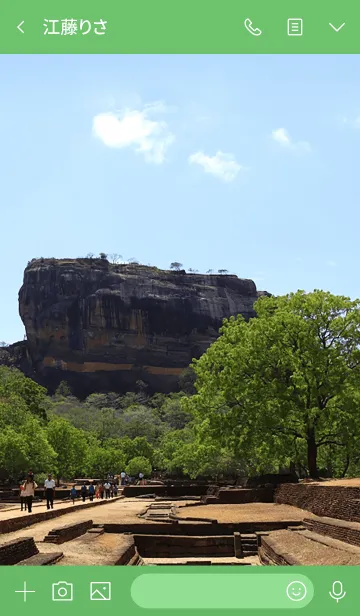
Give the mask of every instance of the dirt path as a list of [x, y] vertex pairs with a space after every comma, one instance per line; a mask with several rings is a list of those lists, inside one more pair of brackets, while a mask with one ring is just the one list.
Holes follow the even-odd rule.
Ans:
[[[135, 499], [121, 499], [116, 501], [111, 501], [106, 505], [99, 507], [88, 508], [83, 511], [79, 510], [71, 512], [71, 507], [69, 507], [70, 512], [58, 518], [40, 522], [31, 526], [11, 533], [3, 534], [0, 537], [0, 544], [20, 537], [34, 537], [36, 542], [42, 542], [45, 536], [53, 529], [61, 527], [66, 525], [73, 524], [92, 519], [94, 524], [115, 523], [138, 523], [141, 521], [137, 516], [151, 501], [139, 501]], [[152, 523], [142, 519], [142, 523]]]
[[305, 514], [309, 516], [309, 513], [297, 508], [291, 506], [272, 503], [249, 503], [245, 504], [236, 504], [202, 505], [191, 507], [178, 506], [177, 512], [180, 517], [188, 517], [216, 519], [219, 523], [232, 523], [252, 521], [253, 522], [280, 521], [289, 521], [302, 520]]

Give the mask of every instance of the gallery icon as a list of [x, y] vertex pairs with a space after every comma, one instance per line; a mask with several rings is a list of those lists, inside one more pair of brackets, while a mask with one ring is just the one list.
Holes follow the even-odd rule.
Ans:
[[95, 601], [111, 601], [111, 582], [91, 582], [90, 587], [90, 600]]
[[303, 34], [303, 19], [301, 18], [289, 18], [287, 24], [287, 32], [288, 36], [302, 36]]
[[62, 581], [63, 582], [54, 583], [52, 586], [52, 601], [73, 601], [73, 584]]

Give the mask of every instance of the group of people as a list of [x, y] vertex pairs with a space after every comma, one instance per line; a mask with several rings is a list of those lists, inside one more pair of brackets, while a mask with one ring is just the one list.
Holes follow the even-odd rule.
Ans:
[[[84, 503], [88, 496], [91, 503], [94, 499], [94, 497], [98, 499], [109, 499], [117, 496], [118, 492], [118, 487], [116, 483], [113, 483], [108, 480], [104, 483], [101, 482], [94, 485], [94, 483], [87, 484], [87, 482], [84, 482], [80, 489], [80, 495]], [[74, 504], [75, 503], [75, 499], [79, 496], [74, 483], [69, 494]]]
[[[80, 489], [80, 495], [84, 503], [88, 497], [91, 503], [95, 498], [100, 499], [109, 499], [118, 496], [118, 489], [117, 482], [105, 481], [97, 484], [84, 482]], [[29, 471], [26, 480], [20, 483], [19, 491], [21, 511], [25, 511], [32, 512], [32, 507], [35, 491], [39, 487], [35, 481], [33, 472]], [[46, 499], [47, 510], [53, 509], [56, 486], [55, 482], [50, 473], [44, 483], [44, 495]], [[70, 497], [74, 504], [78, 494], [74, 484], [70, 491]]]
[[[35, 481], [33, 472], [29, 471], [26, 481], [20, 484], [20, 495], [21, 511], [28, 511], [28, 513], [32, 513], [32, 507], [33, 499], [35, 495], [35, 491], [38, 487]], [[48, 510], [53, 508], [54, 499], [56, 486], [55, 482], [50, 473], [44, 483], [44, 491]]]
[[145, 485], [146, 483], [143, 473], [140, 472], [137, 481], [136, 477], [132, 477], [128, 476], [125, 472], [121, 472], [120, 477], [120, 483], [122, 486], [131, 485], [135, 483], [139, 484], [140, 485]]
[[[94, 484], [94, 482], [89, 484], [85, 481], [80, 489], [80, 495], [84, 503], [88, 497], [91, 502], [95, 499], [109, 499], [118, 496], [118, 487], [116, 481], [107, 481]], [[33, 472], [29, 471], [26, 480], [20, 484], [20, 495], [21, 511], [24, 510], [31, 514], [33, 499], [35, 495], [35, 491], [38, 487], [35, 481]], [[53, 509], [56, 486], [55, 482], [50, 473], [44, 483], [44, 493], [48, 510]], [[130, 485], [136, 482], [143, 486], [146, 482], [143, 473], [139, 473], [138, 480], [133, 477], [129, 477], [125, 472], [121, 472], [120, 477], [120, 482], [121, 486]], [[78, 496], [78, 492], [74, 484], [70, 491], [70, 497], [74, 503]]]

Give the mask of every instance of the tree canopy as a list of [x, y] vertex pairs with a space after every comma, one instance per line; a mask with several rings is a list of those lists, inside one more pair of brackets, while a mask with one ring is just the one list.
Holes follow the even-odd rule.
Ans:
[[360, 318], [359, 301], [321, 291], [310, 293], [300, 291], [286, 296], [259, 298], [254, 307], [258, 317], [246, 322], [242, 316], [233, 317], [225, 321], [219, 338], [195, 364], [197, 394], [184, 401], [185, 407], [194, 413], [203, 430], [219, 444], [230, 449], [238, 459], [246, 458], [249, 472], [261, 471], [294, 461], [307, 470], [312, 477], [318, 477], [318, 455], [330, 448], [345, 451], [350, 455], [351, 444], [360, 434], [360, 420], [358, 406], [360, 386]]

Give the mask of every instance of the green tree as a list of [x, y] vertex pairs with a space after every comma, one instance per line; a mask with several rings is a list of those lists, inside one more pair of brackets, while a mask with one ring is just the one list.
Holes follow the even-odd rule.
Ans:
[[176, 271], [180, 271], [183, 266], [183, 264], [179, 262], [172, 262], [170, 265], [170, 269]]
[[0, 399], [4, 400], [9, 397], [21, 399], [26, 405], [26, 408], [34, 415], [42, 419], [46, 419], [45, 405], [46, 401], [46, 389], [40, 386], [31, 379], [26, 377], [17, 369], [4, 366], [0, 366]]
[[66, 381], [61, 381], [59, 385], [56, 390], [55, 395], [57, 397], [67, 397], [72, 395], [72, 393], [71, 389], [69, 385]]
[[145, 478], [151, 476], [152, 468], [150, 461], [144, 457], [140, 456], [136, 457], [129, 461], [128, 465], [126, 467], [126, 471], [129, 476], [138, 476], [142, 472]]
[[126, 409], [118, 420], [119, 432], [122, 436], [127, 436], [131, 439], [134, 439], [138, 436], [145, 436], [150, 443], [155, 443], [163, 431], [165, 427], [154, 411], [143, 405], [133, 405]]
[[206, 423], [206, 431], [219, 445], [228, 447], [239, 459], [245, 455], [250, 469], [257, 470], [296, 460], [308, 469], [309, 474], [316, 479], [318, 475], [318, 455], [322, 448], [331, 446], [345, 450], [351, 441], [360, 434], [358, 403], [360, 384], [360, 318], [359, 301], [321, 291], [311, 293], [299, 292], [276, 298], [261, 297], [254, 306], [258, 317], [247, 322], [240, 316], [224, 321], [220, 337], [195, 364], [197, 394], [182, 403], [196, 415], [198, 422]]
[[103, 448], [99, 447], [89, 448], [87, 459], [86, 468], [87, 474], [95, 478], [105, 478], [109, 473], [114, 474], [118, 474], [124, 470], [126, 463], [125, 455], [120, 450], [112, 448]]
[[86, 437], [82, 431], [75, 428], [71, 423], [60, 417], [53, 417], [50, 421], [47, 427], [47, 434], [49, 442], [57, 454], [57, 475], [58, 485], [61, 478], [68, 479], [79, 473], [82, 474], [87, 461], [88, 449], [88, 445]]
[[0, 468], [10, 477], [15, 480], [24, 475], [30, 468], [34, 473], [47, 472], [53, 472], [56, 468], [56, 455], [53, 449], [48, 442], [46, 437], [46, 433], [38, 420], [30, 415], [26, 422], [19, 428], [7, 427], [0, 432]]
[[131, 459], [139, 457], [143, 457], [147, 458], [152, 463], [154, 456], [154, 449], [151, 444], [147, 441], [146, 437], [135, 437], [133, 440], [128, 437], [124, 437], [118, 440], [117, 448], [121, 450], [124, 454], [126, 462], [127, 464]]

